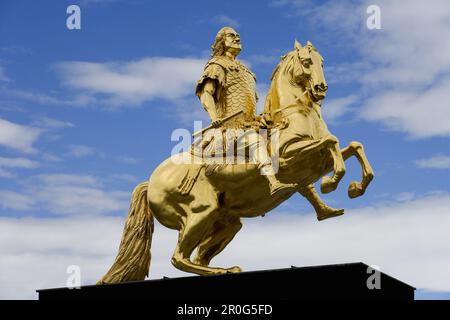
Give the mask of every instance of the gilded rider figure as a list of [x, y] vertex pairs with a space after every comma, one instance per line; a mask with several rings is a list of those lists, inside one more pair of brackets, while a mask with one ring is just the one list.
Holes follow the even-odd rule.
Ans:
[[[248, 150], [250, 160], [257, 164], [269, 182], [271, 194], [273, 195], [281, 191], [288, 192], [295, 189], [295, 184], [282, 183], [276, 178], [271, 159], [268, 153], [265, 141], [257, 132], [259, 128], [263, 128], [267, 126], [266, 120], [262, 117], [256, 115], [257, 94], [255, 88], [256, 77], [244, 64], [236, 59], [242, 48], [239, 34], [233, 28], [225, 27], [218, 32], [212, 47], [212, 58], [207, 62], [202, 76], [196, 86], [196, 93], [212, 121], [211, 127], [226, 130], [226, 138], [224, 144], [225, 151], [230, 148], [242, 147]], [[223, 119], [233, 115], [240, 111], [244, 112], [225, 122]]]

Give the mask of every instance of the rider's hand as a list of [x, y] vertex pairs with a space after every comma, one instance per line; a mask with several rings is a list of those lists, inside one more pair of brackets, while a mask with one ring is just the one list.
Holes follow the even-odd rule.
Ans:
[[217, 128], [222, 126], [223, 124], [223, 123], [222, 119], [217, 119], [211, 123], [211, 125], [213, 128]]
[[258, 119], [257, 117], [257, 121], [259, 121], [259, 124], [261, 128], [267, 128], [268, 126], [267, 122], [266, 121], [263, 117], [259, 117]]
[[272, 121], [268, 118], [267, 114], [264, 114], [260, 116], [257, 116], [256, 120], [259, 122], [261, 128], [268, 128], [268, 127]]

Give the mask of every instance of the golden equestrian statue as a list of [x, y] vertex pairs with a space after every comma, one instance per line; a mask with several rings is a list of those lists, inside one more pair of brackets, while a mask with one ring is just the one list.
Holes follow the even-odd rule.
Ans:
[[[323, 58], [310, 42], [303, 46], [295, 40], [294, 49], [283, 56], [273, 72], [271, 85], [267, 95], [263, 115], [256, 116], [256, 105], [255, 76], [244, 64], [236, 59], [241, 49], [240, 35], [233, 29], [226, 26], [219, 31], [212, 47], [212, 54], [196, 87], [196, 93], [212, 121], [211, 125], [197, 135], [189, 151], [172, 156], [159, 165], [148, 180], [137, 185], [134, 190], [117, 257], [109, 270], [97, 284], [142, 280], [148, 275], [151, 257], [150, 251], [155, 218], [164, 226], [178, 231], [179, 235], [172, 259], [172, 265], [183, 271], [204, 275], [240, 272], [241, 268], [237, 266], [227, 268], [211, 267], [209, 262], [223, 250], [241, 228], [243, 217], [256, 217], [264, 215], [297, 192], [306, 198], [315, 209], [318, 221], [342, 215], [345, 210], [331, 208], [322, 201], [313, 184], [321, 178], [321, 193], [333, 192], [345, 173], [345, 160], [352, 156], [356, 157], [362, 168], [362, 180], [351, 182], [348, 188], [348, 197], [353, 198], [363, 195], [374, 175], [360, 142], [352, 142], [341, 150], [337, 138], [330, 133], [321, 115], [321, 106], [328, 88], [323, 73]], [[237, 153], [244, 156], [237, 162], [229, 161], [229, 153], [235, 161]], [[259, 134], [261, 129], [266, 129], [269, 134], [265, 139]], [[277, 154], [277, 166], [271, 159]]]

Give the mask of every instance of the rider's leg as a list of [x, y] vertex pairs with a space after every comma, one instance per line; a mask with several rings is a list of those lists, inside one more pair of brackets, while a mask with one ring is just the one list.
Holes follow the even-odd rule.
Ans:
[[307, 199], [315, 209], [317, 215], [317, 219], [320, 221], [325, 219], [342, 215], [344, 213], [344, 209], [338, 209], [332, 208], [325, 204], [320, 197], [316, 191], [313, 184], [303, 187], [298, 188], [299, 193]]
[[[274, 195], [279, 192], [286, 193], [290, 192], [295, 190], [296, 186], [295, 184], [283, 183], [279, 181], [276, 177], [276, 173], [273, 166], [272, 161], [268, 153], [266, 144], [263, 138], [254, 130], [250, 130], [246, 132], [244, 137], [246, 145], [248, 146], [249, 154], [251, 159], [254, 163], [258, 164], [261, 174], [266, 177], [269, 183], [271, 195]], [[241, 140], [237, 142], [243, 142], [242, 138]]]

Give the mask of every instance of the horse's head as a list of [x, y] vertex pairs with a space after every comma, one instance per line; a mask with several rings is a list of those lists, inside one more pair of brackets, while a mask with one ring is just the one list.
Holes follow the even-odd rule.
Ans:
[[293, 56], [291, 61], [292, 65], [291, 71], [292, 81], [297, 85], [301, 86], [309, 91], [313, 100], [319, 101], [325, 98], [328, 87], [323, 72], [323, 62], [324, 60], [312, 43], [308, 41], [304, 47], [296, 40], [294, 46]]
[[323, 72], [323, 58], [309, 40], [306, 45], [302, 46], [298, 41], [295, 41], [293, 50], [285, 55], [275, 69], [271, 78], [272, 82], [266, 100], [264, 112], [272, 115], [273, 119], [276, 115], [279, 120], [279, 111], [285, 107], [297, 105], [298, 106], [308, 107], [311, 102], [319, 103], [325, 98], [328, 87]]

